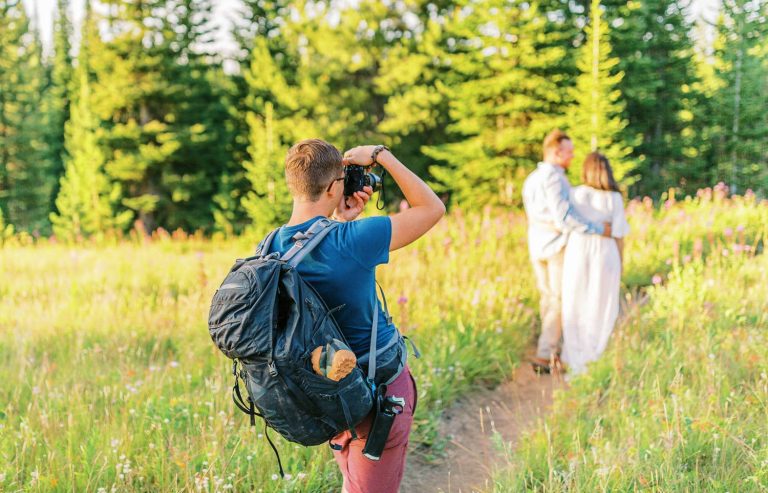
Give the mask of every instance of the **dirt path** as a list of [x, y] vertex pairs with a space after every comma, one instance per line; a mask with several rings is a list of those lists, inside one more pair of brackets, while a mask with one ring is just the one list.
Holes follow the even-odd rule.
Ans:
[[511, 380], [492, 390], [482, 390], [463, 397], [457, 404], [445, 412], [440, 427], [440, 437], [451, 437], [446, 449], [446, 457], [435, 463], [425, 463], [416, 453], [410, 454], [400, 493], [468, 493], [491, 490], [491, 476], [495, 467], [504, 466], [501, 455], [497, 452], [492, 442], [493, 432], [498, 432], [504, 441], [515, 446], [523, 432], [528, 430], [550, 410], [553, 390], [564, 386], [561, 378], [535, 374], [528, 364], [523, 363], [514, 374]]
[[[491, 439], [495, 432], [499, 433], [505, 442], [514, 448], [523, 433], [531, 429], [549, 412], [552, 402], [553, 391], [565, 387], [562, 377], [535, 374], [525, 359], [509, 381], [492, 390], [483, 389], [461, 398], [458, 403], [446, 411], [440, 424], [439, 433], [441, 437], [451, 437], [446, 450], [446, 457], [435, 463], [427, 463], [419, 458], [418, 453], [410, 453], [400, 493], [470, 493], [491, 491], [491, 478], [494, 468], [507, 466], [506, 462], [494, 446]], [[637, 315], [641, 307], [650, 301], [644, 288], [634, 288], [621, 299], [620, 316], [616, 327], [621, 327], [623, 320]]]

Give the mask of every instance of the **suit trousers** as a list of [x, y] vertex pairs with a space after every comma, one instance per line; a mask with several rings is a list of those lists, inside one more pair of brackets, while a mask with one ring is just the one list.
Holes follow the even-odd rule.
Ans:
[[564, 252], [564, 248], [556, 254], [545, 259], [539, 259], [532, 261], [537, 284], [541, 296], [540, 303], [541, 332], [539, 336], [536, 355], [540, 358], [549, 359], [554, 355], [558, 354], [560, 347], [562, 335], [562, 283]]

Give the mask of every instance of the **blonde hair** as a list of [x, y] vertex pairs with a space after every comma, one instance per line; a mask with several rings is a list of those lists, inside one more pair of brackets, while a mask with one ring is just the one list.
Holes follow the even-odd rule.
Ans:
[[563, 141], [567, 140], [571, 140], [569, 136], [566, 133], [559, 129], [554, 129], [546, 136], [543, 142], [543, 154], [546, 155], [549, 150], [557, 150], [560, 146]]
[[285, 161], [285, 173], [288, 189], [294, 197], [304, 198], [316, 202], [331, 182], [343, 172], [342, 156], [339, 150], [332, 145], [320, 139], [308, 139], [299, 142], [289, 149]]
[[619, 187], [613, 175], [609, 160], [601, 153], [596, 151], [588, 154], [584, 161], [582, 171], [582, 180], [585, 185], [595, 189], [609, 191], [619, 191]]

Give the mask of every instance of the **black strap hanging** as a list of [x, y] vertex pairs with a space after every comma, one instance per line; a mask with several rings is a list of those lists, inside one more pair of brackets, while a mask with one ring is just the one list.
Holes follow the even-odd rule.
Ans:
[[280, 474], [283, 479], [285, 476], [280, 457], [277, 449], [268, 433], [268, 425], [262, 414], [256, 411], [254, 403], [251, 400], [249, 396], [247, 405], [242, 395], [239, 384], [239, 377], [237, 371], [238, 362], [236, 359], [233, 363], [233, 373], [235, 377], [235, 383], [233, 387], [233, 400], [236, 406], [243, 412], [249, 416], [251, 426], [255, 426], [255, 419], [257, 416], [263, 419], [265, 427], [264, 432], [268, 442], [274, 453], [277, 461]]
[[265, 422], [264, 432], [269, 444], [273, 450], [276, 457], [281, 478], [285, 478], [284, 472], [278, 452], [268, 433], [268, 427], [265, 419], [264, 424]]
[[348, 406], [346, 402], [340, 394], [338, 397], [343, 411], [347, 426], [351, 434], [352, 439], [354, 440], [358, 439], [358, 435], [357, 435], [353, 421]]

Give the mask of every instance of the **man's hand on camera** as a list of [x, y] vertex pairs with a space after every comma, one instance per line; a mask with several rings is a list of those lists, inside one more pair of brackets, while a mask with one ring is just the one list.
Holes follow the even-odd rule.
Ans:
[[368, 166], [372, 164], [372, 154], [376, 145], [365, 145], [355, 147], [348, 150], [344, 153], [343, 160], [343, 165], [353, 165]]
[[342, 196], [340, 201], [336, 209], [333, 214], [333, 219], [345, 222], [353, 221], [363, 210], [365, 206], [370, 199], [373, 192], [372, 188], [368, 186], [365, 186], [362, 191], [355, 192], [353, 196], [348, 197]]

